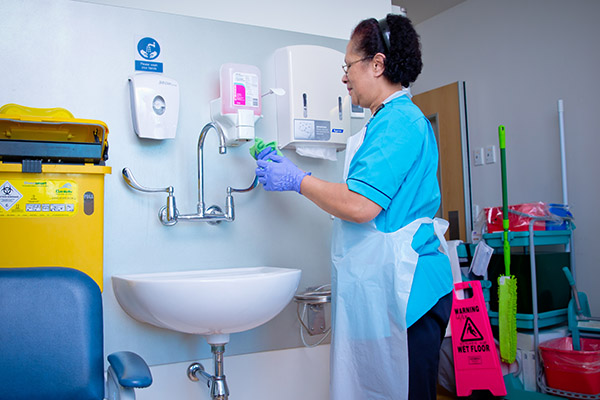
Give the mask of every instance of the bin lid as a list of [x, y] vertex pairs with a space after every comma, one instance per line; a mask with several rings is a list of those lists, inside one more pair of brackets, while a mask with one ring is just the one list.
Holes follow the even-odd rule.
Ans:
[[27, 107], [15, 104], [6, 104], [0, 108], [0, 161], [21, 161], [25, 159], [39, 159], [52, 162], [81, 163], [89, 163], [102, 164], [108, 157], [108, 126], [103, 122], [98, 120], [80, 119], [75, 118], [72, 113], [63, 108], [39, 108]]

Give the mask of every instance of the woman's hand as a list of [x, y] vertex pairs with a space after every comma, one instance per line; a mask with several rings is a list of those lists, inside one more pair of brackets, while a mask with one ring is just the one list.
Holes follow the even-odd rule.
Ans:
[[262, 151], [257, 157], [257, 167], [255, 171], [259, 181], [267, 191], [289, 191], [293, 190], [301, 194], [301, 183], [304, 177], [310, 174], [299, 169], [295, 164], [285, 157], [277, 155], [275, 150], [268, 148]]
[[326, 212], [344, 220], [359, 223], [368, 222], [377, 216], [382, 210], [380, 206], [360, 194], [350, 191], [345, 183], [332, 183], [310, 176], [285, 157], [277, 155], [275, 150], [268, 148], [262, 151], [257, 157], [257, 163], [256, 174], [260, 183], [263, 184], [264, 189], [270, 191], [295, 191], [302, 194]]

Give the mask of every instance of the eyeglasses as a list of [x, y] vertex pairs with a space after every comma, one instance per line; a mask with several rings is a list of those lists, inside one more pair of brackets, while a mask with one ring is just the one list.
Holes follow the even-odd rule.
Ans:
[[372, 56], [368, 56], [358, 60], [348, 63], [342, 66], [342, 69], [347, 76], [349, 70], [351, 66], [359, 62], [372, 58]]

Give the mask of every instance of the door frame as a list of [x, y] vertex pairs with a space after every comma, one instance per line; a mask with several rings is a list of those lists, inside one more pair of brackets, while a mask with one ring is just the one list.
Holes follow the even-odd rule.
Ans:
[[466, 236], [468, 241], [472, 243], [473, 240], [472, 233], [474, 227], [473, 212], [472, 186], [471, 179], [470, 151], [467, 116], [467, 108], [466, 85], [466, 81], [458, 81], [459, 100], [461, 135], [461, 142], [463, 166], [464, 197], [465, 199], [465, 214]]
[[[436, 101], [433, 93], [446, 93], [445, 96], [455, 96], [446, 90], [452, 88], [456, 88], [456, 97], [452, 101], [456, 108], [451, 112], [459, 112], [456, 121], [459, 126], [450, 137], [444, 135], [444, 147], [449, 143], [453, 143], [455, 146], [460, 145], [460, 153], [453, 153], [453, 158], [447, 159], [455, 164], [458, 172], [458, 162], [462, 167], [462, 191], [462, 205], [457, 209], [465, 216], [460, 218], [460, 225], [464, 224], [464, 236], [460, 233], [460, 238], [468, 242], [472, 242], [472, 236], [474, 221], [473, 216], [470, 153], [467, 112], [466, 84], [464, 81], [457, 81], [434, 88], [415, 95], [416, 96], [425, 95], [422, 99], [431, 99], [425, 102], [430, 103], [433, 107], [427, 106], [423, 108], [424, 114], [432, 124], [432, 128], [437, 122], [437, 127], [436, 136], [439, 154], [439, 160], [438, 175], [440, 182], [440, 188], [442, 189], [449, 183], [442, 180], [442, 176], [448, 176], [448, 171], [444, 172], [442, 169], [442, 164], [443, 154], [441, 150], [442, 138], [443, 133], [439, 130], [444, 123], [440, 119], [440, 106], [434, 106], [435, 103], [442, 104], [440, 99]], [[441, 200], [440, 209], [444, 217], [448, 218], [447, 212], [452, 211], [443, 209], [444, 199]], [[450, 138], [452, 142], [445, 142]], [[460, 207], [464, 207], [463, 211], [460, 211]], [[448, 238], [449, 233], [445, 234]]]

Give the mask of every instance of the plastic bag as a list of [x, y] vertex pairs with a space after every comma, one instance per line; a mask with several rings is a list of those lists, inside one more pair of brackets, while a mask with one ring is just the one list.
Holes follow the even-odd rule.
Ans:
[[[509, 220], [510, 231], [516, 232], [519, 231], [528, 231], [531, 218], [517, 213], [524, 214], [536, 217], [544, 217], [549, 215], [549, 209], [546, 203], [542, 202], [535, 203], [527, 203], [508, 206], [509, 210]], [[503, 231], [503, 216], [502, 207], [493, 207], [491, 208], [485, 208], [484, 211], [486, 216], [488, 233], [499, 232]], [[536, 221], [534, 224], [534, 230], [538, 231], [542, 231], [546, 229], [546, 221]], [[516, 213], [510, 212], [512, 210], [518, 212]]]
[[552, 203], [548, 205], [550, 214], [561, 219], [558, 221], [546, 221], [546, 230], [566, 230], [568, 225], [567, 220], [571, 221], [571, 225], [573, 220], [573, 215], [570, 210], [568, 205], [560, 204], [554, 204]]
[[480, 241], [476, 247], [472, 262], [469, 271], [478, 276], [485, 276], [491, 257], [493, 253], [493, 248], [488, 245], [484, 242]]

